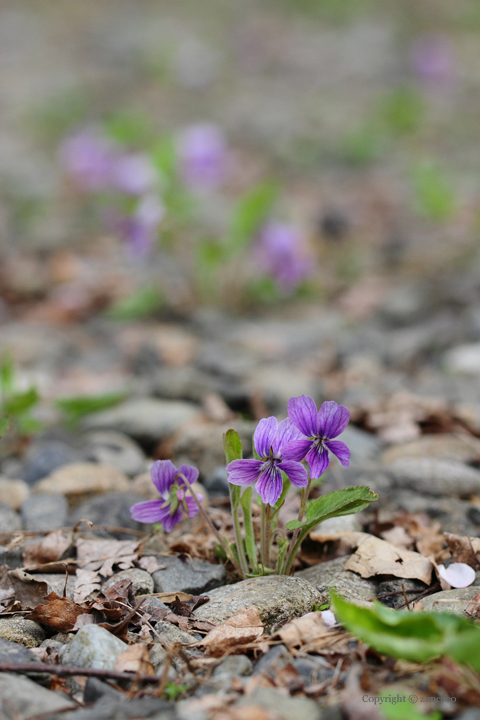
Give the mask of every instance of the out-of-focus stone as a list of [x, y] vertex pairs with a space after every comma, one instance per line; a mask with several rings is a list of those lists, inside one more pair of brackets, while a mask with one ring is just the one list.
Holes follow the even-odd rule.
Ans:
[[456, 461], [424, 457], [414, 458], [397, 458], [384, 467], [390, 475], [395, 486], [401, 488], [409, 488], [418, 492], [433, 495], [440, 495], [461, 497], [467, 497], [480, 493], [480, 471]]
[[42, 531], [51, 530], [65, 526], [68, 513], [68, 503], [64, 494], [54, 493], [37, 493], [26, 499], [22, 504], [21, 509], [21, 513], [24, 529], [28, 531]]
[[417, 439], [410, 442], [392, 446], [385, 451], [382, 455], [381, 460], [384, 464], [388, 464], [396, 460], [403, 458], [432, 458], [453, 460], [464, 463], [468, 463], [477, 459], [480, 455], [480, 441], [472, 436], [464, 439], [458, 436], [446, 434], [435, 434], [433, 435], [424, 435]]
[[62, 467], [34, 486], [34, 493], [60, 493], [66, 496], [69, 503], [70, 508], [74, 507], [94, 496], [115, 491], [128, 491], [131, 486], [126, 476], [113, 466], [100, 464], [86, 463], [81, 463]]
[[478, 592], [478, 586], [474, 585], [464, 588], [457, 588], [436, 593], [426, 597], [421, 600], [424, 611], [443, 612], [465, 617], [471, 617], [466, 614], [465, 610], [469, 603]]
[[37, 715], [52, 717], [56, 717], [59, 710], [76, 709], [78, 706], [64, 693], [48, 690], [32, 680], [17, 674], [9, 673], [0, 673], [0, 702], [4, 708], [8, 708], [8, 715], [1, 711], [1, 718], [26, 718]]
[[160, 441], [171, 434], [180, 427], [200, 416], [199, 407], [187, 402], [163, 400], [148, 398], [140, 398], [129, 401], [109, 410], [97, 413], [85, 419], [83, 424], [86, 429], [104, 429], [115, 430], [126, 434], [141, 443], [150, 445]]
[[1, 503], [0, 506], [0, 532], [7, 533], [13, 532], [21, 530], [22, 525], [20, 515], [9, 505]]
[[45, 440], [40, 443], [34, 444], [27, 454], [26, 463], [23, 478], [27, 484], [32, 485], [51, 474], [58, 469], [67, 465], [82, 462], [82, 455], [78, 450], [65, 443], [58, 440]]
[[86, 668], [105, 669], [113, 670], [118, 657], [128, 646], [114, 635], [98, 625], [93, 624], [85, 626], [79, 630], [73, 640], [62, 648], [59, 653], [62, 664]]
[[148, 595], [154, 592], [154, 581], [151, 575], [147, 571], [136, 568], [132, 568], [117, 573], [110, 577], [102, 586], [102, 591], [114, 585], [117, 582], [123, 579], [128, 579], [132, 581], [132, 586], [134, 594]]
[[30, 490], [27, 484], [23, 481], [19, 479], [9, 479], [4, 477], [0, 477], [0, 504], [4, 504], [8, 505], [15, 510], [19, 510], [22, 503], [29, 495]]
[[[103, 494], [86, 501], [75, 507], [68, 517], [68, 525], [74, 525], [82, 519], [90, 520], [95, 525], [122, 528], [141, 531], [145, 531], [152, 527], [135, 521], [131, 516], [130, 509], [134, 504], [144, 501], [144, 497], [136, 493], [130, 492], [113, 492]], [[108, 533], [119, 539], [132, 539], [132, 535], [118, 531]]]
[[443, 357], [443, 363], [446, 370], [451, 373], [478, 376], [480, 373], [480, 343], [475, 343], [459, 345], [447, 351]]
[[197, 595], [224, 584], [226, 580], [226, 572], [223, 565], [209, 563], [204, 561], [189, 559], [185, 561], [178, 556], [161, 557], [161, 563], [166, 566], [165, 569], [154, 572], [153, 577], [155, 584], [155, 592], [167, 592], [182, 591]]
[[142, 449], [138, 444], [129, 437], [123, 433], [113, 431], [99, 430], [86, 433], [82, 439], [84, 443], [84, 448], [83, 450], [86, 460], [108, 465], [116, 467], [121, 472], [130, 477], [142, 472], [145, 468], [146, 463], [146, 459]]

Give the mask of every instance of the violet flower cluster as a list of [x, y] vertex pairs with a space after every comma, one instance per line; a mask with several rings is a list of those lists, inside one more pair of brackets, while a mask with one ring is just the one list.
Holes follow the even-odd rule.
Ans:
[[308, 486], [308, 475], [302, 463], [305, 459], [308, 464], [311, 479], [318, 479], [329, 466], [329, 451], [334, 454], [344, 467], [349, 465], [350, 451], [345, 443], [334, 439], [344, 431], [349, 421], [350, 414], [347, 408], [332, 401], [324, 403], [318, 412], [312, 397], [304, 395], [290, 400], [288, 404], [289, 417], [278, 424], [276, 418], [272, 417], [260, 421], [254, 435], [254, 448], [261, 460], [237, 459], [228, 464], [229, 482], [235, 485], [249, 485], [255, 482], [256, 489], [264, 503], [273, 506], [280, 497], [283, 487], [281, 471], [285, 473], [293, 485], [300, 488]]
[[[141, 502], [134, 505], [131, 509], [131, 515], [135, 520], [145, 523], [155, 523], [160, 522], [165, 532], [169, 532], [186, 516], [193, 518], [198, 514], [199, 508], [193, 497], [189, 494], [189, 490], [184, 478], [192, 485], [197, 479], [199, 472], [194, 466], [182, 465], [176, 468], [170, 460], [159, 460], [154, 463], [151, 469], [151, 478], [153, 483], [160, 495], [160, 499]], [[200, 503], [203, 499], [203, 495], [197, 494]]]

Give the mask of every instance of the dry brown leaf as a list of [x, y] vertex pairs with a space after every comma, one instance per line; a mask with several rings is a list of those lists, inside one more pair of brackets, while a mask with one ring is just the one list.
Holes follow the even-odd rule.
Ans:
[[44, 602], [36, 607], [26, 618], [37, 622], [41, 624], [63, 633], [68, 633], [75, 627], [78, 617], [89, 613], [87, 609], [80, 606], [65, 597], [60, 597], [54, 592], [52, 592], [44, 598]]
[[87, 625], [95, 623], [95, 619], [93, 615], [85, 613], [78, 616], [74, 626], [72, 629], [72, 633], [78, 630]]
[[138, 559], [136, 553], [139, 542], [135, 541], [101, 540], [88, 540], [79, 538], [76, 542], [78, 564], [81, 569], [98, 571], [98, 573], [104, 577], [108, 577], [114, 573], [113, 565], [117, 565], [120, 570], [128, 569], [134, 566], [134, 562]]
[[480, 610], [480, 592], [474, 596], [465, 608], [465, 612], [470, 616], [476, 618]]
[[49, 594], [49, 585], [45, 582], [36, 580], [35, 578], [24, 571], [19, 569], [8, 571], [8, 576], [12, 584], [15, 591], [15, 595], [17, 600], [23, 609], [32, 609], [44, 602], [44, 598]]
[[431, 560], [415, 552], [396, 547], [385, 541], [373, 536], [370, 536], [362, 541], [357, 550], [349, 559], [343, 569], [356, 572], [365, 578], [377, 575], [393, 575], [397, 577], [406, 579], [411, 578], [418, 579], [428, 585], [430, 584], [433, 567]]
[[151, 555], [152, 556], [143, 556], [137, 561], [137, 565], [141, 568], [152, 574], [158, 570], [165, 569], [165, 565], [161, 564], [155, 556]]
[[155, 674], [153, 666], [150, 661], [150, 658], [146, 643], [141, 642], [128, 646], [117, 658], [114, 668], [115, 671], [126, 672], [132, 672], [147, 675], [153, 675]]
[[262, 622], [257, 608], [250, 606], [240, 611], [220, 625], [211, 630], [208, 634], [198, 645], [205, 648], [207, 655], [218, 657], [234, 650], [238, 646], [247, 644], [253, 642], [263, 635], [264, 626]]
[[412, 538], [406, 531], [404, 527], [399, 525], [397, 525], [392, 528], [381, 533], [381, 538], [385, 540], [391, 544], [397, 547], [402, 547], [408, 549], [412, 549], [414, 542]]
[[321, 612], [311, 612], [301, 617], [294, 619], [282, 627], [277, 633], [280, 637], [282, 641], [289, 649], [301, 647], [303, 645], [314, 643], [321, 638], [323, 640], [328, 635], [332, 633], [323, 620]]
[[55, 530], [43, 538], [40, 542], [30, 543], [24, 546], [23, 551], [23, 559], [24, 565], [33, 567], [44, 564], [59, 561], [72, 543], [72, 534], [61, 530]]
[[452, 561], [455, 563], [464, 563], [470, 566], [476, 571], [480, 569], [480, 564], [476, 557], [476, 555], [472, 546], [472, 540], [467, 536], [459, 536], [451, 533], [445, 532], [444, 537], [450, 549], [452, 556]]
[[342, 546], [353, 548], [355, 548], [365, 539], [370, 535], [367, 533], [356, 531], [343, 531], [326, 533], [321, 531], [321, 527], [317, 530], [313, 530], [310, 534], [310, 538], [316, 542], [325, 543], [323, 542], [341, 541]]
[[101, 587], [101, 580], [97, 572], [83, 569], [77, 569], [74, 593], [74, 602], [79, 603], [84, 602], [91, 594], [99, 591]]
[[137, 598], [148, 597], [154, 597], [158, 598], [164, 602], [168, 604], [173, 602], [177, 599], [183, 602], [187, 602], [193, 598], [193, 595], [180, 591], [172, 592], [154, 593], [146, 595], [138, 595]]

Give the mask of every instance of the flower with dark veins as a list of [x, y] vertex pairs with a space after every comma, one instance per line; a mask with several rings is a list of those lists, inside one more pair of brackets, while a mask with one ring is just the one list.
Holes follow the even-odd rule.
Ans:
[[342, 465], [349, 466], [350, 451], [345, 442], [333, 440], [344, 431], [350, 419], [350, 414], [347, 408], [332, 401], [324, 402], [318, 413], [315, 403], [311, 397], [303, 395], [296, 398], [290, 398], [288, 405], [288, 411], [290, 420], [303, 436], [288, 443], [283, 449], [283, 455], [285, 459], [299, 462], [304, 459], [309, 463], [311, 477], [318, 480], [329, 465], [328, 449], [338, 458]]
[[[182, 519], [184, 515], [193, 518], [198, 514], [199, 509], [193, 497], [188, 494], [189, 491], [184, 479], [185, 476], [189, 484], [193, 484], [198, 478], [199, 472], [194, 466], [182, 465], [176, 468], [170, 460], [159, 460], [154, 463], [151, 469], [151, 479], [161, 497], [157, 500], [151, 500], [138, 503], [130, 508], [132, 518], [142, 523], [161, 523], [165, 532], [170, 532]], [[200, 502], [204, 499], [199, 493], [197, 497]]]
[[273, 506], [279, 498], [283, 488], [282, 471], [286, 474], [292, 484], [301, 488], [307, 486], [308, 482], [307, 472], [300, 462], [285, 460], [282, 456], [282, 450], [285, 444], [300, 437], [300, 433], [292, 424], [288, 418], [279, 423], [274, 416], [260, 420], [254, 434], [254, 445], [256, 452], [260, 459], [241, 459], [230, 462], [226, 468], [229, 475], [229, 482], [235, 485], [249, 485], [255, 482], [257, 491], [264, 503]]

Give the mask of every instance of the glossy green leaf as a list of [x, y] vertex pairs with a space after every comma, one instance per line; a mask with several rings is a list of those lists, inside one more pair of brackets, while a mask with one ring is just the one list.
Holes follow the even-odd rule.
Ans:
[[373, 608], [353, 605], [332, 592], [332, 601], [337, 619], [344, 624], [347, 629], [378, 652], [397, 658], [418, 662], [425, 662], [441, 656], [449, 656], [458, 662], [469, 665], [475, 669], [480, 671], [480, 627], [464, 618], [445, 613], [423, 612], [399, 612], [388, 608], [375, 601]]
[[348, 488], [332, 492], [308, 503], [306, 510], [306, 519], [302, 522], [296, 521], [292, 521], [287, 524], [287, 530], [293, 530], [301, 528], [307, 529], [311, 529], [320, 523], [329, 518], [352, 514], [360, 511], [374, 501], [379, 497], [366, 486], [354, 486]]
[[242, 458], [242, 453], [243, 449], [239, 434], [233, 429], [229, 429], [223, 436], [223, 445], [227, 464], [235, 460]]

